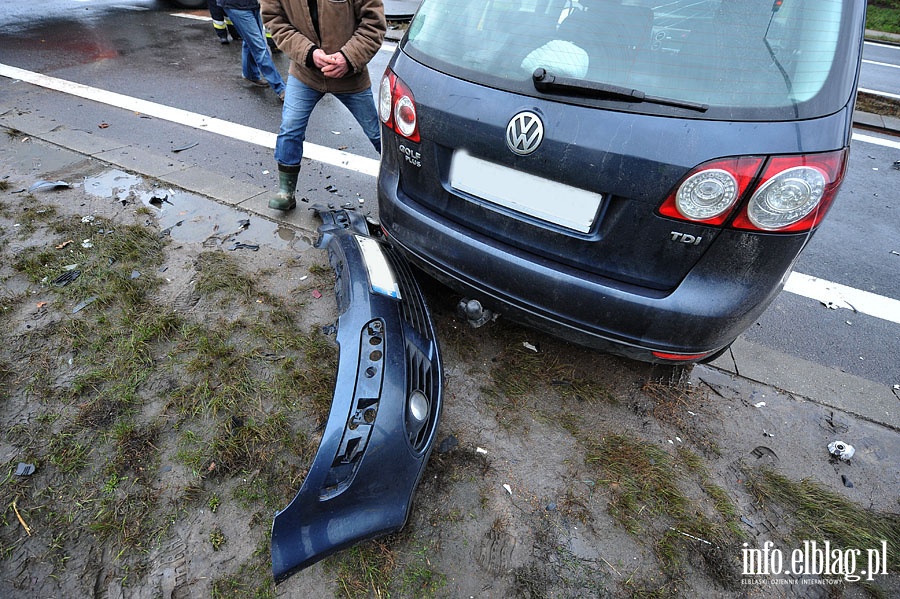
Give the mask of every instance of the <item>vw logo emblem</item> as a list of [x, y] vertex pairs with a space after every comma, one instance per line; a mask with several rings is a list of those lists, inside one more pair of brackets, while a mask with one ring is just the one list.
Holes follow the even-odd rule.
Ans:
[[524, 111], [517, 114], [510, 120], [506, 129], [506, 142], [509, 149], [516, 154], [521, 155], [527, 155], [535, 151], [542, 142], [544, 133], [542, 121], [535, 113], [528, 111]]

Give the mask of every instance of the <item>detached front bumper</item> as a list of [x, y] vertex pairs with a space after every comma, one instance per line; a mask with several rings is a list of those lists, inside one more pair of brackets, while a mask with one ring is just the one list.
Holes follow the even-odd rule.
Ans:
[[406, 261], [386, 244], [370, 236], [364, 217], [350, 211], [319, 212], [323, 222], [317, 247], [326, 247], [336, 277], [335, 290], [339, 312], [337, 334], [340, 356], [332, 406], [320, 445], [305, 481], [292, 502], [275, 516], [270, 547], [275, 583], [351, 544], [399, 530], [407, 520], [414, 493], [432, 449], [442, 405], [442, 368], [433, 325], [423, 297]]

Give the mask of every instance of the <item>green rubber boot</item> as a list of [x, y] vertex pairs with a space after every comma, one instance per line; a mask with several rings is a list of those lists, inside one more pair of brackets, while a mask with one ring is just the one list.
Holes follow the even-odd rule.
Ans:
[[279, 180], [279, 189], [275, 196], [270, 199], [267, 206], [272, 209], [284, 211], [291, 210], [296, 207], [296, 201], [294, 195], [297, 183], [299, 171], [299, 166], [293, 167], [278, 164]]

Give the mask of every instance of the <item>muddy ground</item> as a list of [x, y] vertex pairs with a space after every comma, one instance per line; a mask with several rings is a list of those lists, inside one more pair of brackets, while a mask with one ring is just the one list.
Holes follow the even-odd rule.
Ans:
[[[443, 352], [446, 394], [438, 441], [403, 531], [332, 556], [275, 587], [269, 569], [269, 534], [273, 513], [290, 502], [311, 462], [331, 399], [336, 350], [326, 328], [336, 319], [331, 272], [311, 230], [294, 230], [87, 159], [54, 165], [50, 145], [9, 131], [0, 161], [0, 597], [480, 597], [537, 597], [899, 596], [900, 518], [897, 514], [900, 447], [897, 431], [701, 365], [685, 374], [588, 351], [500, 320], [471, 330], [455, 315], [455, 297], [425, 282]], [[746, 575], [741, 550], [760, 548], [769, 540], [787, 555], [806, 539], [865, 552], [886, 542], [887, 574], [852, 582], [845, 576]], [[856, 453], [849, 462], [833, 459], [826, 448], [835, 439], [853, 443]], [[28, 188], [40, 180], [68, 185]]]

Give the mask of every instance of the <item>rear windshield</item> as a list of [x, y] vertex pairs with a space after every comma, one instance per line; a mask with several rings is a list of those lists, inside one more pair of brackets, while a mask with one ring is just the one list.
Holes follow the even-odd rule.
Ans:
[[[635, 89], [648, 95], [710, 106], [705, 118], [801, 118], [833, 113], [845, 106], [853, 92], [862, 27], [852, 16], [853, 0], [653, 0], [424, 0], [411, 26], [403, 49], [418, 61], [468, 80], [536, 96], [531, 75], [539, 67], [555, 75]], [[639, 111], [670, 110], [641, 104]]]

